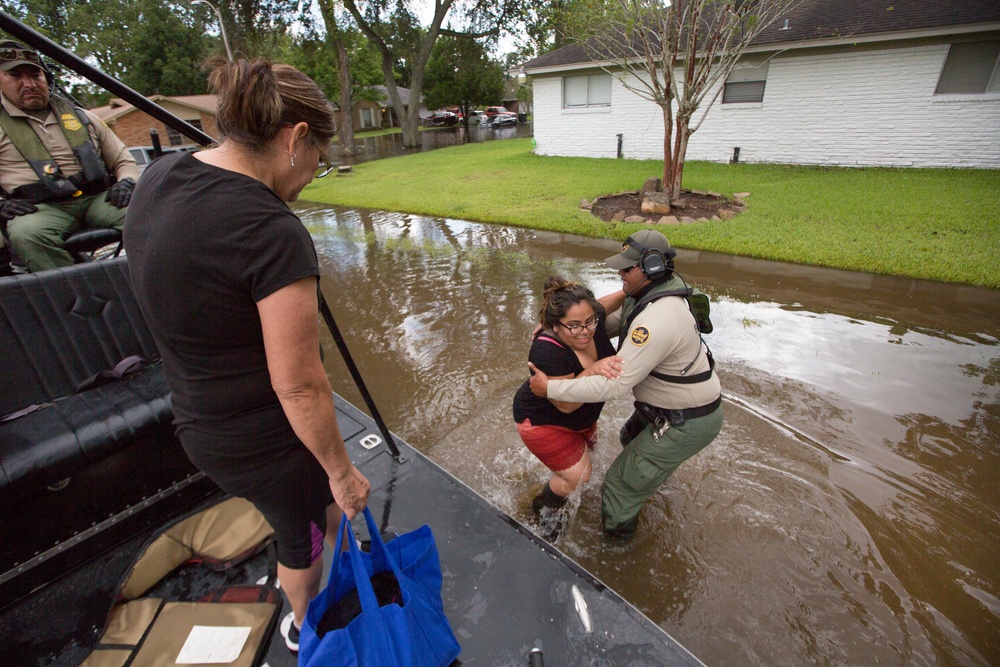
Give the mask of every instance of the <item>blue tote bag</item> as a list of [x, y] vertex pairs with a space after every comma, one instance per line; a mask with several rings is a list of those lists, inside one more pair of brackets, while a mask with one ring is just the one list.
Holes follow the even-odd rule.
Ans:
[[[441, 595], [442, 577], [437, 549], [431, 529], [428, 525], [384, 543], [370, 511], [366, 508], [364, 514], [371, 540], [370, 554], [360, 551], [350, 523], [343, 517], [327, 586], [309, 605], [300, 635], [299, 667], [447, 667], [456, 659], [461, 650], [444, 613]], [[320, 636], [318, 629], [325, 613], [348, 593], [356, 589], [362, 612], [343, 628], [331, 630]], [[400, 594], [396, 601], [380, 607], [370, 580], [376, 573], [391, 571], [398, 583]], [[346, 530], [349, 552], [340, 551]]]

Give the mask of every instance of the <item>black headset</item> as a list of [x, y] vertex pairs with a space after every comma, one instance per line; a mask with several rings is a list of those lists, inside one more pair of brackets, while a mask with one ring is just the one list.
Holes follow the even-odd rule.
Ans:
[[647, 249], [630, 236], [625, 243], [626, 246], [631, 246], [641, 253], [638, 266], [647, 279], [654, 281], [664, 278], [673, 268], [673, 259], [676, 255], [676, 250], [669, 248], [666, 252], [656, 249]]

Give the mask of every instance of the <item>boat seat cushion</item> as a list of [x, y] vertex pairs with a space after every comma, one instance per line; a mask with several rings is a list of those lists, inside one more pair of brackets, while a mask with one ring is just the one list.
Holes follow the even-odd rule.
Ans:
[[[4, 388], [0, 394], [0, 417], [37, 404], [43, 408], [0, 424], [0, 499], [15, 497], [69, 476], [75, 468], [101, 460], [172, 420], [168, 387], [163, 376], [158, 351], [130, 290], [127, 260], [123, 257], [43, 272], [0, 278], [0, 376]], [[139, 375], [79, 392], [78, 385], [100, 372], [113, 369], [121, 360], [138, 354], [150, 363]]]

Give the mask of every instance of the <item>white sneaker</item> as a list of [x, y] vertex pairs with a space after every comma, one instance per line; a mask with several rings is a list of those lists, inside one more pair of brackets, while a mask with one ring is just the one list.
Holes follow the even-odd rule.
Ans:
[[299, 645], [300, 629], [294, 625], [294, 612], [291, 612], [283, 618], [280, 625], [280, 632], [285, 641], [287, 647], [292, 653], [297, 653], [299, 649]]

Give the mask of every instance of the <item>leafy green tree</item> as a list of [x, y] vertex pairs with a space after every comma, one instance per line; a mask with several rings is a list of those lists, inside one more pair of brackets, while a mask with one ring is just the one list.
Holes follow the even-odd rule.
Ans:
[[[156, 0], [91, 0], [85, 3], [62, 0], [0, 0], [3, 9], [72, 51], [78, 56], [92, 60], [98, 68], [145, 95], [157, 93], [169, 95], [205, 93], [206, 81], [198, 66], [210, 52], [211, 41], [205, 34], [205, 25], [187, 4], [171, 4]], [[59, 80], [82, 102], [101, 103], [111, 96], [91, 84], [76, 82], [72, 76], [60, 76]]]
[[481, 104], [488, 104], [503, 97], [504, 75], [500, 64], [492, 60], [482, 44], [469, 37], [442, 36], [436, 43], [425, 72], [425, 103], [430, 108], [458, 106], [463, 114], [463, 124], [468, 128], [470, 112]]
[[[210, 0], [219, 10], [226, 25], [226, 32], [235, 58], [245, 58], [250, 60], [259, 57], [277, 60], [287, 44], [285, 40], [289, 28], [300, 16], [299, 0]], [[214, 12], [204, 5], [196, 5], [202, 10], [214, 19]]]
[[136, 0], [132, 6], [136, 13], [132, 28], [128, 34], [128, 43], [123, 50], [117, 51], [118, 61], [123, 65], [122, 82], [143, 94], [182, 95], [204, 93], [207, 89], [207, 79], [200, 67], [211, 51], [211, 43], [204, 33], [204, 25], [190, 17], [182, 17], [175, 8], [159, 0]]
[[[338, 137], [341, 154], [347, 156], [354, 155], [356, 150], [355, 143], [352, 111], [355, 99], [372, 99], [374, 95], [373, 86], [378, 85], [381, 78], [378, 55], [360, 32], [353, 27], [352, 19], [335, 0], [315, 0], [323, 22], [323, 31], [314, 29], [313, 34], [323, 34], [323, 48], [316, 53], [322, 53], [323, 69], [333, 68], [336, 74], [336, 94], [328, 92], [329, 99], [337, 99], [340, 110]], [[336, 66], [330, 58], [331, 53], [336, 54]]]
[[[406, 57], [405, 68], [409, 69], [410, 105], [404, 106], [398, 90], [396, 71], [404, 57], [394, 51], [393, 18], [405, 4], [402, 0], [343, 0], [345, 6], [361, 30], [377, 49], [380, 55], [383, 75], [391, 103], [400, 121], [405, 147], [419, 146], [418, 126], [420, 101], [423, 93], [425, 71], [434, 45], [441, 34], [496, 38], [506, 26], [512, 25], [524, 15], [530, 0], [469, 0], [458, 5], [455, 0], [434, 0], [434, 12], [429, 24], [421, 30], [421, 38], [414, 53]], [[458, 7], [457, 16], [451, 17], [448, 28], [443, 27], [454, 5]]]
[[407, 88], [411, 88], [413, 70], [425, 31], [421, 27], [418, 19], [409, 8], [403, 5], [398, 5], [387, 20], [386, 40], [388, 47], [395, 56], [394, 73], [397, 85]]

